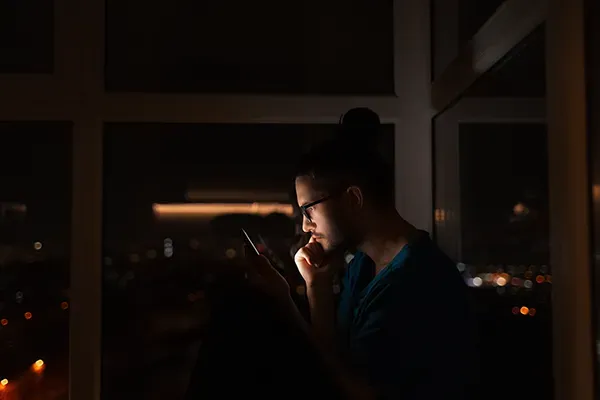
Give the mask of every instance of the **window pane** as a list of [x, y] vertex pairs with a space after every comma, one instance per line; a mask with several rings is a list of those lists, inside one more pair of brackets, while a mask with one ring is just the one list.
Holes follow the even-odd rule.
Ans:
[[545, 97], [545, 24], [542, 24], [516, 47], [503, 59], [477, 80], [465, 95], [469, 97]]
[[16, 0], [0, 0], [0, 73], [53, 73], [53, 33], [53, 0], [33, 0], [24, 2]]
[[2, 189], [0, 193], [0, 395], [10, 399], [37, 399], [52, 393], [57, 400], [68, 397], [69, 328], [69, 294], [71, 191], [71, 124], [52, 122], [0, 122], [0, 178]]
[[393, 9], [391, 0], [375, 1], [312, 0], [291, 4], [274, 0], [246, 1], [241, 0], [213, 2], [187, 0], [174, 3], [150, 3], [140, 0], [107, 0], [107, 63], [106, 76], [107, 88], [112, 91], [258, 93], [393, 94]]
[[548, 233], [548, 187], [546, 129], [545, 125], [533, 124], [459, 124], [460, 177], [462, 261], [472, 264], [487, 264], [491, 258], [501, 260], [503, 264], [526, 265], [545, 265], [549, 262]]
[[[104, 399], [155, 398], [180, 398], [185, 391], [200, 347], [208, 316], [207, 297], [232, 265], [242, 261], [241, 227], [246, 229], [282, 270], [292, 287], [301, 291], [300, 278], [291, 258], [290, 249], [297, 241], [294, 210], [289, 198], [293, 185], [293, 167], [297, 158], [311, 144], [332, 136], [337, 125], [220, 125], [131, 123], [105, 125], [104, 248], [102, 394]], [[388, 160], [393, 160], [393, 126], [385, 125], [379, 144]], [[303, 305], [300, 291], [296, 300]], [[233, 373], [234, 365], [228, 365], [229, 373]]]
[[[510, 382], [511, 397], [518, 399], [551, 399], [553, 391], [551, 305], [552, 272], [549, 263], [549, 220], [546, 124], [494, 123], [457, 123], [457, 148], [443, 147], [444, 136], [454, 134], [440, 123], [436, 123], [435, 140], [436, 174], [435, 185], [436, 231], [442, 234], [440, 238], [455, 234], [458, 247], [457, 263], [476, 300], [483, 346], [482, 363], [483, 381], [492, 377]], [[504, 399], [507, 393], [488, 389], [485, 399]], [[443, 232], [453, 220], [458, 230]], [[453, 166], [447, 153], [457, 151]], [[445, 170], [457, 170], [456, 181]], [[447, 197], [457, 196], [453, 201]]]

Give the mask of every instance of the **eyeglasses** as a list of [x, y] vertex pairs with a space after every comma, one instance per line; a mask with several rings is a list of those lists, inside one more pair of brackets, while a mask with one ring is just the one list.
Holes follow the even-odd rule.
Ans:
[[301, 212], [304, 217], [310, 222], [312, 222], [312, 219], [308, 210], [312, 207], [328, 200], [332, 198], [333, 196], [334, 195], [330, 195], [324, 197], [320, 199], [306, 204], [301, 206], [300, 207]]

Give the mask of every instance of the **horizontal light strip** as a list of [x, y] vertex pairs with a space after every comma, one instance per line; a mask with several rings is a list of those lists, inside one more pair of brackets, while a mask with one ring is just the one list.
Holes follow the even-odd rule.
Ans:
[[155, 204], [153, 206], [153, 211], [156, 216], [160, 218], [169, 217], [199, 217], [214, 216], [228, 214], [253, 214], [265, 216], [274, 213], [281, 213], [292, 217], [294, 212], [292, 204], [276, 203], [190, 203], [168, 204]]

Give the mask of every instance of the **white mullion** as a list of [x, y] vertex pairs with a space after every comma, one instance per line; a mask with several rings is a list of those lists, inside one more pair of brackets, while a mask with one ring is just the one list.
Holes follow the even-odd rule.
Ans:
[[102, 244], [102, 152], [103, 122], [101, 113], [104, 94], [105, 0], [74, 1], [62, 3], [61, 7], [66, 16], [63, 22], [67, 25], [61, 29], [63, 42], [59, 47], [58, 77], [69, 81], [67, 88], [72, 91], [74, 120], [73, 159], [73, 186], [71, 285], [72, 307], [70, 326], [70, 369], [69, 390], [70, 400], [99, 400], [101, 388], [101, 334], [102, 278], [101, 274]]
[[23, 96], [35, 96], [36, 94], [41, 92], [45, 94], [54, 93], [58, 87], [55, 79], [52, 74], [0, 74], [0, 98], [4, 99], [9, 98]]
[[106, 121], [117, 122], [174, 122], [207, 123], [327, 123], [336, 122], [342, 113], [353, 107], [370, 107], [378, 113], [384, 121], [396, 120], [399, 102], [396, 97], [287, 96], [261, 95], [203, 95], [199, 94], [189, 95], [117, 93], [108, 93], [104, 96], [103, 107], [103, 117]]
[[69, 398], [73, 400], [85, 399], [100, 400], [101, 356], [101, 305], [102, 213], [102, 122], [90, 116], [76, 121], [74, 125], [73, 168], [73, 185], [71, 271], [70, 346], [70, 355]]
[[30, 120], [39, 121], [70, 121], [73, 119], [74, 111], [70, 101], [65, 97], [56, 96], [53, 92], [47, 92], [39, 91], [35, 95], [13, 94], [5, 96], [0, 94], [0, 120], [5, 121], [26, 121]]
[[432, 191], [431, 109], [430, 88], [430, 23], [429, 2], [417, 0], [394, 0], [394, 68], [395, 90], [399, 100], [393, 112], [399, 121], [395, 128], [395, 160], [396, 206], [399, 212], [408, 220], [419, 228], [431, 231], [433, 226]]

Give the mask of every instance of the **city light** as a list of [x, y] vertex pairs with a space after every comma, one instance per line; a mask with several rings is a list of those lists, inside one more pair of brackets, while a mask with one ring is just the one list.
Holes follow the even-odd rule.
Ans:
[[529, 315], [533, 317], [534, 316], [536, 315], [536, 310], [535, 308], [531, 308], [529, 311]]
[[40, 359], [33, 363], [32, 368], [34, 372], [41, 373], [45, 368], [45, 362], [42, 360]]
[[524, 306], [522, 307], [521, 307], [520, 311], [522, 315], [527, 315], [529, 312], [529, 308]]
[[24, 316], [26, 320], [30, 320], [32, 317], [32, 313], [30, 312], [26, 312], [25, 311]]

